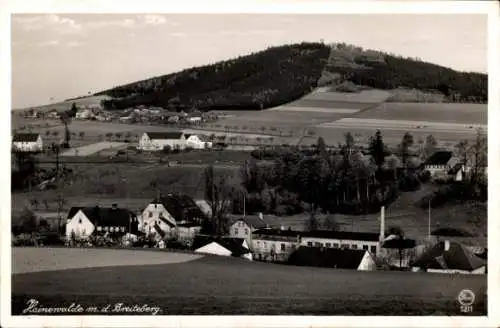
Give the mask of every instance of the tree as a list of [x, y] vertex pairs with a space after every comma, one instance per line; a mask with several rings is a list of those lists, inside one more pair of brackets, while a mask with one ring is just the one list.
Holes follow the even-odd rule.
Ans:
[[328, 157], [328, 155], [325, 142], [323, 138], [324, 137], [319, 137], [317, 141], [317, 150], [319, 155], [325, 158], [326, 157]]
[[434, 135], [429, 135], [426, 137], [423, 154], [423, 159], [425, 159], [431, 156], [436, 150], [437, 144], [437, 140], [432, 136]]
[[57, 131], [52, 131], [52, 135], [55, 137], [57, 137], [59, 134], [59, 132]]
[[120, 132], [116, 132], [115, 135], [118, 140], [120, 140], [120, 139], [122, 135], [122, 133]]
[[370, 138], [369, 151], [370, 154], [373, 161], [377, 167], [377, 171], [380, 172], [385, 161], [385, 159], [388, 154], [386, 147], [383, 141], [382, 135], [380, 130], [377, 130], [377, 131], [374, 136]]
[[[306, 231], [314, 231], [318, 230], [319, 226], [319, 224], [315, 214], [313, 210], [311, 210], [309, 214], [309, 216], [306, 220]], [[311, 208], [313, 205], [314, 204], [311, 204]]]
[[488, 149], [487, 140], [487, 136], [482, 129], [478, 129], [477, 131], [475, 143], [472, 146], [473, 167], [473, 171], [472, 175], [471, 180], [473, 184], [479, 183], [480, 184], [484, 184], [488, 182], [485, 179], [485, 170], [487, 166], [487, 155]]
[[85, 133], [86, 132], [83, 131], [79, 132], [79, 136], [82, 140], [84, 138], [85, 134]]
[[408, 165], [408, 160], [410, 156], [410, 149], [413, 145], [414, 143], [414, 139], [412, 135], [408, 132], [406, 132], [402, 139], [402, 140], [399, 147], [400, 153], [401, 158], [404, 169], [406, 170]]
[[33, 211], [29, 210], [28, 208], [24, 208], [20, 215], [21, 227], [23, 232], [28, 233], [33, 233], [37, 230], [38, 224], [37, 219]]
[[462, 164], [467, 167], [469, 163], [469, 158], [468, 156], [471, 149], [470, 150], [469, 141], [465, 139], [464, 140], [460, 140], [455, 146], [457, 148], [457, 152], [459, 157]]
[[212, 216], [210, 224], [204, 227], [205, 232], [207, 230], [218, 235], [221, 235], [225, 233], [228, 227], [228, 221], [227, 214], [231, 205], [231, 200], [236, 193], [234, 187], [228, 181], [227, 176], [223, 175], [218, 177], [215, 174], [214, 167], [211, 165], [206, 168], [204, 173], [205, 187], [205, 197], [210, 206]]
[[333, 231], [338, 230], [338, 225], [333, 216], [329, 215], [324, 219], [323, 225], [323, 229]]

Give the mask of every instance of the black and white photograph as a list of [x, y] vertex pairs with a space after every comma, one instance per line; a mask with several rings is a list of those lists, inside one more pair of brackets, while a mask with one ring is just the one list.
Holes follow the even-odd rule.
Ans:
[[[405, 317], [424, 316], [486, 320], [475, 327], [492, 326], [492, 279], [498, 279], [498, 269], [488, 257], [488, 241], [499, 228], [488, 208], [494, 171], [491, 146], [487, 125], [499, 103], [492, 103], [492, 62], [490, 29], [496, 6], [478, 0], [476, 13], [450, 0], [451, 12], [389, 12], [395, 2], [378, 5], [379, 12], [336, 12], [334, 3], [323, 11], [300, 12], [293, 7], [267, 11], [263, 4], [258, 11], [167, 12], [137, 8], [134, 12], [110, 12], [109, 3], [101, 12], [49, 8], [42, 12], [10, 12], [5, 47], [10, 48], [8, 86], [1, 85], [8, 102], [4, 147], [10, 147], [10, 200], [1, 200], [10, 216], [2, 219], [2, 301], [2, 326], [30, 317], [41, 325], [89, 326], [78, 318], [103, 317], [94, 324], [131, 316], [169, 324], [163, 316], [240, 316], [240, 324], [264, 326], [270, 320], [252, 323], [251, 316], [361, 317]], [[338, 325], [333, 318], [323, 324]], [[199, 317], [196, 326], [207, 324]], [[456, 327], [460, 322], [446, 321]]]

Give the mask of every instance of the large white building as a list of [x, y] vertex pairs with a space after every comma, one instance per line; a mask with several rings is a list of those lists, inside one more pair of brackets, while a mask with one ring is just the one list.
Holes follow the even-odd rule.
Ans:
[[186, 134], [185, 133], [186, 143], [188, 147], [192, 147], [194, 149], [207, 149], [212, 148], [213, 144], [209, 139], [209, 138], [204, 135]]
[[43, 150], [43, 141], [41, 135], [37, 133], [16, 133], [13, 137], [12, 143], [12, 147], [14, 151], [25, 152], [38, 152]]
[[260, 215], [247, 215], [241, 218], [234, 221], [231, 225], [229, 231], [229, 236], [236, 238], [242, 238], [246, 240], [250, 247], [253, 247], [252, 238], [253, 232], [259, 229], [267, 228], [271, 228], [280, 229], [281, 227], [280, 223], [272, 217]]
[[254, 254], [254, 259], [265, 261], [273, 261], [283, 262], [287, 261], [289, 256], [300, 246], [300, 236], [302, 232], [289, 230], [285, 230], [266, 228], [255, 230], [252, 234], [252, 250]]
[[186, 139], [184, 133], [180, 131], [174, 131], [172, 132], [147, 132], [142, 135], [139, 141], [138, 149], [145, 151], [162, 151], [167, 145], [171, 150], [178, 149], [185, 149], [187, 145]]

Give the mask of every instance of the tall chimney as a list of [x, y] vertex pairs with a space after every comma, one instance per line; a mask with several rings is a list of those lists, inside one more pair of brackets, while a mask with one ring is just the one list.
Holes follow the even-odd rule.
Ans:
[[380, 237], [379, 235], [380, 242], [384, 242], [383, 241], [385, 238], [385, 207], [383, 206], [381, 207], [380, 220]]

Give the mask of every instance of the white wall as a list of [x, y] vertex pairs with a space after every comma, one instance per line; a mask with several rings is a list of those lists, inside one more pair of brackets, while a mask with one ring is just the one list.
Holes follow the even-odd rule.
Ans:
[[144, 210], [141, 216], [140, 215], [139, 229], [148, 235], [155, 235], [156, 231], [154, 228], [155, 221], [160, 227], [163, 231], [168, 232], [172, 229], [160, 219], [160, 215], [161, 215], [175, 226], [176, 222], [175, 220], [165, 208], [162, 204], [149, 204]]
[[179, 149], [185, 149], [187, 144], [183, 135], [180, 139], [155, 139], [151, 140], [145, 132], [139, 140], [139, 149], [147, 151], [162, 151], [165, 146], [170, 146], [172, 150], [178, 145]]
[[[253, 238], [251, 245], [252, 245], [252, 249], [254, 253], [254, 258], [259, 260], [259, 253], [264, 257], [270, 255], [271, 249], [274, 249], [274, 253], [279, 257], [282, 257], [285, 261], [291, 253], [299, 247], [299, 242], [286, 241], [264, 240]], [[284, 250], [282, 249], [282, 245], [284, 246]]]
[[40, 135], [39, 134], [37, 141], [35, 142], [13, 142], [13, 148], [18, 150], [21, 151], [31, 152], [40, 151], [43, 149], [43, 141]]
[[80, 209], [69, 221], [66, 225], [66, 237], [69, 239], [74, 231], [76, 238], [86, 238], [94, 232], [95, 228], [91, 221], [90, 221]]
[[192, 239], [200, 232], [201, 228], [200, 226], [195, 226], [197, 227], [177, 227], [177, 235], [179, 239]]
[[[338, 244], [338, 248], [341, 248], [343, 244], [348, 244], [350, 249], [358, 249], [362, 250], [364, 245], [368, 246], [368, 251], [372, 252], [371, 251], [371, 247], [374, 246], [376, 247], [376, 251], [374, 255], [377, 256], [380, 252], [380, 246], [378, 242], [368, 241], [343, 240], [337, 239], [317, 238], [313, 237], [302, 237], [301, 244], [303, 246], [311, 246], [311, 245], [308, 245], [308, 242], [312, 242], [312, 248], [316, 246], [316, 243], [320, 243], [322, 247], [327, 247], [326, 243], [330, 243], [330, 248], [335, 248], [334, 245], [336, 243]], [[357, 247], [353, 247], [354, 244]]]
[[371, 271], [376, 270], [376, 265], [374, 260], [371, 254], [367, 251], [366, 251], [359, 266], [358, 265], [358, 270], [363, 271]]

